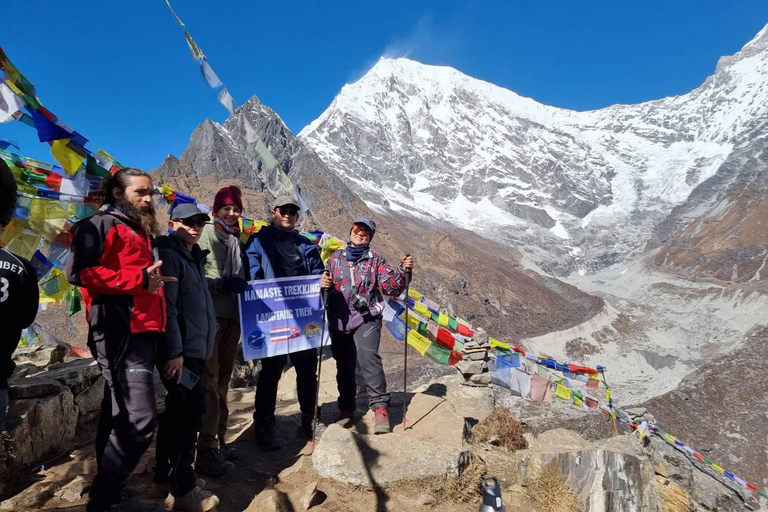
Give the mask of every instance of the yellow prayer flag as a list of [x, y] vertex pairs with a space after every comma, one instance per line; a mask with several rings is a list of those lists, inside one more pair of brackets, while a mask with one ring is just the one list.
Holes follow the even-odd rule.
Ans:
[[723, 468], [718, 465], [714, 463], [713, 462], [712, 466], [714, 469], [721, 473], [722, 473], [725, 471], [724, 468]]
[[334, 237], [331, 237], [323, 243], [321, 253], [321, 258], [325, 264], [333, 253], [337, 250], [341, 249], [346, 246], [342, 241]]
[[673, 443], [677, 440], [674, 436], [665, 433], [664, 435], [666, 439]]
[[[409, 313], [408, 318], [408, 326], [412, 329], [416, 330], [418, 327], [420, 321], [419, 317], [411, 313]], [[405, 315], [403, 312], [403, 319], [405, 319]]]
[[67, 174], [71, 175], [75, 174], [84, 161], [84, 157], [71, 149], [67, 146], [69, 139], [54, 140], [51, 149], [51, 153], [54, 157], [62, 166]]
[[500, 348], [506, 350], [511, 350], [511, 348], [509, 344], [500, 341], [494, 338], [489, 338], [489, 342], [492, 347], [496, 348]]
[[108, 153], [102, 149], [99, 149], [96, 154], [96, 156], [100, 158], [101, 160], [110, 162], [114, 162], [115, 158], [113, 157]]
[[571, 390], [565, 386], [559, 383], [557, 384], [556, 385], [556, 390], [555, 394], [559, 397], [568, 400], [572, 399], [571, 398]]
[[5, 83], [14, 93], [18, 95], [22, 95], [24, 93], [11, 81], [6, 79]]
[[423, 356], [424, 356], [431, 343], [428, 339], [418, 333], [414, 330], [410, 330], [408, 334], [407, 340], [409, 345], [410, 345], [415, 349]]
[[409, 288], [409, 297], [415, 301], [417, 301], [421, 299], [421, 293], [417, 291], [417, 290], [413, 288]]
[[574, 397], [574, 405], [578, 407], [582, 407], [583, 403], [582, 399], [578, 398], [579, 397]]
[[166, 197], [174, 193], [174, 189], [169, 186], [165, 184], [162, 184], [160, 188], [163, 196]]
[[439, 314], [438, 321], [438, 325], [442, 326], [443, 327], [447, 327], [448, 325], [449, 320], [449, 316], [444, 313], [440, 312]]
[[44, 281], [40, 282], [41, 295], [49, 298], [57, 302], [61, 302], [63, 299], [70, 286], [66, 278], [66, 275], [56, 267], [53, 267], [48, 275], [48, 279]]
[[414, 306], [414, 311], [422, 315], [429, 315], [429, 309], [425, 304], [418, 302], [416, 302]]
[[589, 380], [599, 381], [599, 377], [598, 374], [589, 374], [588, 379]]

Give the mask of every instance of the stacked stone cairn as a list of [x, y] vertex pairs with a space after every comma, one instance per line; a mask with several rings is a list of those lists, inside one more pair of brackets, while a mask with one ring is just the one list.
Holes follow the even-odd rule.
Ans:
[[472, 386], [489, 386], [491, 382], [491, 377], [489, 365], [491, 347], [488, 334], [479, 329], [474, 334], [472, 340], [465, 343], [462, 351], [463, 359], [456, 364], [456, 368], [462, 376], [464, 384]]

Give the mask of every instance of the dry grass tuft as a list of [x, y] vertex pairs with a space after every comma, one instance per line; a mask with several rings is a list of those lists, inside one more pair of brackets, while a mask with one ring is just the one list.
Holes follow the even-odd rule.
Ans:
[[472, 441], [475, 443], [488, 443], [500, 446], [508, 450], [513, 451], [527, 448], [528, 444], [524, 436], [523, 428], [519, 422], [512, 417], [510, 409], [507, 407], [494, 407], [493, 413], [480, 422], [472, 431]]
[[481, 458], [475, 455], [470, 455], [469, 463], [465, 466], [463, 471], [456, 477], [435, 477], [399, 483], [392, 488], [405, 495], [416, 496], [426, 494], [432, 499], [425, 505], [431, 508], [444, 504], [475, 503], [481, 498], [481, 489], [480, 485], [486, 474], [487, 466]]
[[569, 485], [560, 471], [555, 459], [540, 469], [535, 479], [526, 482], [526, 496], [538, 512], [578, 512], [582, 510], [578, 497], [578, 493]]

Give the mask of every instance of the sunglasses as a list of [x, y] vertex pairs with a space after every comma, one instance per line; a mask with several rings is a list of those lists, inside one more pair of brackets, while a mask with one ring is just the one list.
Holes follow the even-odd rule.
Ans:
[[357, 225], [353, 225], [352, 230], [352, 232], [361, 236], [365, 236], [370, 237], [372, 232], [368, 229], [360, 227]]
[[193, 217], [189, 218], [185, 218], [180, 222], [185, 226], [189, 227], [202, 228], [206, 225], [206, 221], [203, 219], [196, 219]]
[[277, 208], [277, 209], [281, 215], [286, 215], [293, 216], [297, 215], [299, 211], [297, 208], [293, 207], [282, 207], [282, 206]]

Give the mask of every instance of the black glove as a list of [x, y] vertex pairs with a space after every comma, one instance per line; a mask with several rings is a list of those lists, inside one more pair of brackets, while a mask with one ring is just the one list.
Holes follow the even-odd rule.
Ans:
[[248, 287], [247, 281], [241, 278], [237, 277], [225, 277], [220, 279], [218, 286], [219, 291], [223, 293], [243, 293]]

